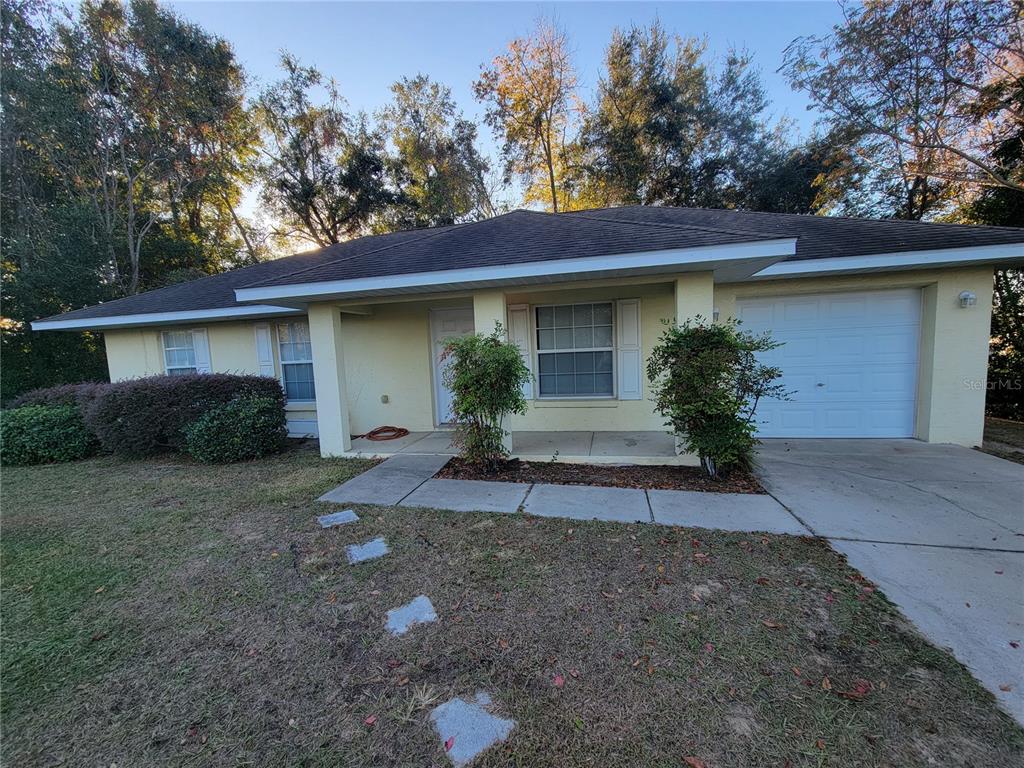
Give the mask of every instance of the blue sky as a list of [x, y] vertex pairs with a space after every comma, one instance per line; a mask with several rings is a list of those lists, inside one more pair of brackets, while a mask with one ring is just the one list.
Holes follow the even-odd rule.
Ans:
[[[768, 87], [776, 116], [785, 115], [795, 120], [798, 132], [805, 136], [814, 122], [802, 94], [794, 92], [777, 72], [785, 46], [796, 36], [828, 32], [842, 18], [834, 0], [815, 2], [676, 2], [456, 3], [172, 2], [179, 13], [229, 41], [256, 85], [276, 80], [278, 53], [284, 48], [337, 80], [342, 93], [353, 108], [373, 112], [389, 100], [389, 85], [400, 77], [423, 73], [449, 86], [465, 114], [482, 123], [483, 107], [473, 99], [471, 85], [483, 65], [504, 48], [510, 39], [528, 32], [538, 16], [554, 17], [570, 37], [583, 94], [589, 95], [601, 72], [604, 50], [615, 27], [646, 24], [658, 17], [668, 31], [684, 35], [707, 36], [711, 53], [723, 55], [731, 45], [751, 51]], [[489, 130], [481, 124], [481, 147], [493, 156], [496, 148]]]

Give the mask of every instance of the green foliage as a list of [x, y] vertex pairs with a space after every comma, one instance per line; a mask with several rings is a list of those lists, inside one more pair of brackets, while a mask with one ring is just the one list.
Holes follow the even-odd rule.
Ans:
[[22, 407], [0, 412], [0, 452], [4, 465], [19, 465], [64, 462], [87, 457], [95, 446], [95, 441], [83, 422], [79, 409], [72, 405], [53, 406], [27, 405]]
[[185, 428], [213, 408], [245, 396], [270, 399], [277, 403], [283, 413], [284, 395], [278, 381], [274, 378], [223, 374], [190, 374], [153, 376], [110, 384], [86, 409], [86, 425], [96, 434], [105, 450], [127, 458], [142, 458], [163, 452], [184, 450], [186, 445]]
[[814, 197], [811, 185], [818, 172], [810, 154], [788, 148], [783, 136], [785, 125], [771, 126], [766, 89], [748, 54], [731, 50], [719, 65], [708, 59], [706, 41], [669, 35], [657, 21], [649, 27], [615, 31], [605, 57], [606, 72], [598, 84], [596, 102], [584, 124], [582, 201], [589, 205], [652, 204], [808, 212]]
[[379, 117], [383, 129], [396, 149], [401, 175], [402, 199], [394, 211], [385, 216], [384, 225], [387, 230], [445, 225], [485, 218], [495, 214], [485, 181], [490, 165], [476, 149], [477, 127], [459, 112], [449, 88], [421, 75], [412, 78], [404, 78], [392, 85], [393, 102], [382, 110]]
[[450, 362], [444, 372], [444, 379], [453, 396], [452, 411], [458, 425], [455, 440], [466, 461], [491, 465], [508, 455], [503, 442], [506, 431], [503, 426], [503, 419], [510, 414], [525, 414], [527, 406], [521, 387], [530, 380], [530, 373], [515, 345], [505, 340], [501, 325], [497, 324], [491, 335], [474, 334], [447, 340], [442, 357]]
[[284, 407], [280, 399], [252, 396], [239, 398], [213, 408], [184, 428], [186, 448], [188, 454], [198, 461], [206, 463], [226, 463], [260, 458], [281, 451], [286, 442], [287, 431]]
[[[263, 91], [258, 100], [257, 112], [267, 140], [266, 159], [260, 170], [263, 187], [263, 201], [283, 224], [279, 234], [290, 233], [321, 247], [369, 233], [374, 219], [399, 199], [392, 183], [394, 168], [385, 151], [381, 135], [370, 128], [365, 116], [352, 117], [344, 111], [344, 103], [334, 81], [324, 77], [316, 68], [303, 66], [291, 55], [283, 54], [281, 60], [285, 78]], [[326, 87], [328, 100], [324, 106], [314, 102], [313, 91]]]
[[786, 394], [781, 384], [774, 383], [782, 372], [777, 368], [760, 364], [754, 355], [778, 347], [768, 335], [758, 336], [739, 330], [736, 321], [709, 324], [698, 318], [679, 327], [673, 325], [663, 333], [647, 364], [647, 375], [655, 391], [655, 410], [667, 419], [666, 423], [685, 443], [687, 450], [698, 455], [704, 468], [712, 478], [733, 467], [748, 468], [756, 445], [754, 415], [759, 400], [764, 397], [785, 398]]

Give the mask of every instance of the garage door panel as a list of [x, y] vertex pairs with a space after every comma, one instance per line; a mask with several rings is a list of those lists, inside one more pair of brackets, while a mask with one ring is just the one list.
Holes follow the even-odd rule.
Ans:
[[791, 394], [789, 401], [768, 400], [759, 404], [757, 419], [760, 436], [825, 437], [904, 437], [913, 435], [920, 320], [920, 291], [914, 289], [741, 300], [736, 310], [745, 330], [755, 333], [769, 332], [783, 346], [759, 356], [764, 363], [782, 368], [781, 382]]

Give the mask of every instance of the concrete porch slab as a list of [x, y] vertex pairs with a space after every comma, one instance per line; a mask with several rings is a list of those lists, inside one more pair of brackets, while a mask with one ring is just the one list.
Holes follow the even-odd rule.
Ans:
[[400, 452], [404, 453], [427, 454], [438, 454], [455, 455], [458, 451], [452, 444], [451, 440], [454, 432], [441, 430], [429, 433], [422, 439], [417, 441], [406, 448], [402, 448]]
[[716, 529], [730, 531], [761, 531], [775, 533], [801, 535], [812, 535], [806, 528], [770, 496], [757, 494], [716, 493], [671, 490], [649, 490], [648, 495], [655, 523], [666, 525]]
[[350, 452], [367, 455], [373, 455], [383, 453], [396, 453], [434, 434], [430, 432], [411, 432], [407, 435], [393, 440], [375, 441], [364, 438], [354, 438], [351, 442]]
[[648, 431], [624, 432], [597, 431], [593, 433], [590, 455], [597, 457], [653, 457], [662, 456], [675, 459], [675, 438], [666, 433]]
[[542, 457], [549, 459], [555, 454], [577, 456], [590, 454], [590, 448], [594, 433], [589, 431], [531, 431], [529, 432], [514, 432], [512, 436], [512, 452], [519, 456]]
[[382, 463], [319, 497], [319, 501], [335, 503], [364, 503], [384, 505], [395, 505], [439, 471], [451, 458], [446, 455], [396, 454]]
[[422, 507], [468, 512], [516, 513], [530, 489], [530, 484], [520, 483], [446, 479], [432, 479], [425, 482], [401, 502], [401, 506]]
[[533, 487], [523, 506], [525, 513], [545, 517], [556, 517], [583, 520], [595, 520], [621, 522], [652, 522], [646, 495], [643, 490], [605, 487], [538, 484]]

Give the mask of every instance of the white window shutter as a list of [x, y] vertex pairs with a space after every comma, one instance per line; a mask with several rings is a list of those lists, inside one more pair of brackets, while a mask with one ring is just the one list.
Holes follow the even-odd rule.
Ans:
[[524, 384], [522, 389], [524, 397], [529, 400], [533, 398], [533, 381], [532, 356], [530, 351], [529, 310], [528, 305], [509, 305], [508, 310], [508, 328], [509, 338], [518, 348], [524, 363], [530, 371], [530, 380]]
[[642, 398], [642, 385], [643, 369], [640, 341], [640, 322], [639, 299], [629, 299], [617, 301], [617, 368], [618, 388], [617, 395], [619, 400], [638, 400]]
[[206, 329], [193, 329], [192, 333], [196, 364], [197, 373], [211, 373], [212, 370], [211, 365], [210, 352], [207, 333]]
[[257, 357], [260, 375], [273, 378], [275, 374], [273, 354], [273, 345], [270, 327], [267, 323], [261, 323], [254, 326]]

